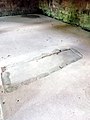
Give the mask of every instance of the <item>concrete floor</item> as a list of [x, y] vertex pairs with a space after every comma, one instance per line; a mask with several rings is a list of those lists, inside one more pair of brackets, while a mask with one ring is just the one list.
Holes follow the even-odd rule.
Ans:
[[[4, 66], [8, 66], [14, 64], [21, 63], [24, 61], [30, 60], [41, 55], [42, 53], [46, 53], [50, 52], [55, 49], [68, 48], [73, 48], [77, 50], [83, 55], [82, 59], [74, 63], [67, 66], [61, 70], [53, 73], [46, 77], [33, 82], [32, 83], [20, 85], [19, 88], [14, 91], [10, 93], [1, 93], [2, 100], [3, 106], [3, 111], [5, 120], [21, 120], [19, 119], [26, 120], [79, 120], [90, 120], [90, 33], [85, 31], [80, 28], [69, 25], [65, 23], [63, 23], [48, 17], [40, 15], [40, 18], [32, 18], [34, 19], [19, 16], [9, 17], [4, 17], [0, 18], [0, 67]], [[0, 84], [2, 84], [1, 81]]]

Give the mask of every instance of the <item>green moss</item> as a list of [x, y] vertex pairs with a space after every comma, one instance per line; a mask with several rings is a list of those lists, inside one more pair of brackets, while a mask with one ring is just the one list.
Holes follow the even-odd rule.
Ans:
[[61, 20], [68, 23], [81, 26], [83, 28], [90, 30], [90, 15], [86, 14], [88, 13], [84, 14], [80, 13], [77, 9], [74, 4], [70, 3], [68, 7], [64, 8], [60, 7], [56, 8], [56, 9], [51, 6], [49, 8], [48, 4], [43, 4], [43, 2], [40, 8], [41, 10], [42, 8], [43, 13], [47, 15], [57, 19], [60, 20]]
[[90, 16], [86, 14], [82, 14], [80, 18], [80, 26], [83, 28], [90, 30]]

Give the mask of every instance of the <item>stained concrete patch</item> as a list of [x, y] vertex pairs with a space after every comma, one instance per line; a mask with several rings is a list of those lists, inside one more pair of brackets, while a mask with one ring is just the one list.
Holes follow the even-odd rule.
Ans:
[[[31, 82], [38, 79], [45, 77], [51, 74], [52, 73], [57, 71], [72, 63], [77, 61], [78, 60], [82, 58], [82, 56], [77, 50], [73, 49], [66, 49], [58, 50], [60, 49], [56, 49], [50, 53], [42, 54], [42, 55], [38, 57], [33, 59], [30, 62], [29, 60], [21, 62], [8, 66], [6, 66], [6, 68], [5, 72], [2, 72], [2, 81], [4, 84], [5, 91], [11, 92], [9, 91], [11, 90], [12, 91], [13, 89], [10, 89], [10, 86], [13, 85], [11, 86], [18, 84], [22, 84], [20, 83], [24, 84], [28, 82], [27, 81]], [[10, 90], [7, 90], [9, 87]], [[7, 84], [8, 83], [9, 83], [11, 84]], [[9, 76], [8, 74], [9, 72]]]
[[22, 15], [22, 17], [33, 18], [31, 19], [40, 18], [40, 16], [39, 15], [31, 14], [24, 14], [26, 15]]

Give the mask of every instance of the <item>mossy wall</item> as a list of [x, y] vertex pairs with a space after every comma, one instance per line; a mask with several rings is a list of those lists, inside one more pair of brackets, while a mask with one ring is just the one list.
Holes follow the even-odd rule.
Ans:
[[15, 15], [28, 13], [32, 13], [36, 12], [39, 4], [38, 5], [38, 0], [0, 0], [0, 16]]
[[85, 29], [90, 30], [90, 0], [0, 0], [0, 16], [13, 15], [23, 14], [30, 13], [36, 13], [38, 9], [38, 8], [43, 11], [43, 13], [47, 15], [57, 19], [60, 20], [61, 20], [68, 23], [73, 24], [80, 26]]
[[52, 17], [57, 19], [60, 20], [61, 20], [68, 23], [80, 26], [85, 29], [90, 30], [90, 0], [40, 0], [39, 3], [39, 7], [43, 12], [45, 14]]

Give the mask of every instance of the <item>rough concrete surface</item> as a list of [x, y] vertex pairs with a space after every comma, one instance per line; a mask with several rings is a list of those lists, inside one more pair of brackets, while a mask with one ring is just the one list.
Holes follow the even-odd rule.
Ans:
[[[23, 61], [31, 60], [45, 53], [52, 53], [50, 52], [56, 49], [71, 48], [72, 48], [80, 52], [83, 56], [83, 58], [78, 61], [68, 65], [61, 70], [55, 72], [46, 77], [37, 80], [30, 83], [25, 84], [21, 84], [18, 89], [14, 90], [13, 92], [7, 93], [2, 93], [1, 91], [2, 105], [4, 117], [5, 120], [21, 120], [19, 119], [26, 120], [90, 120], [90, 33], [82, 30], [79, 28], [66, 24], [45, 16], [40, 15], [40, 18], [30, 19], [32, 18], [23, 17], [19, 16], [9, 17], [4, 17], [0, 18], [0, 67], [15, 65], [19, 63], [23, 64]], [[22, 76], [24, 75], [19, 75]]]

